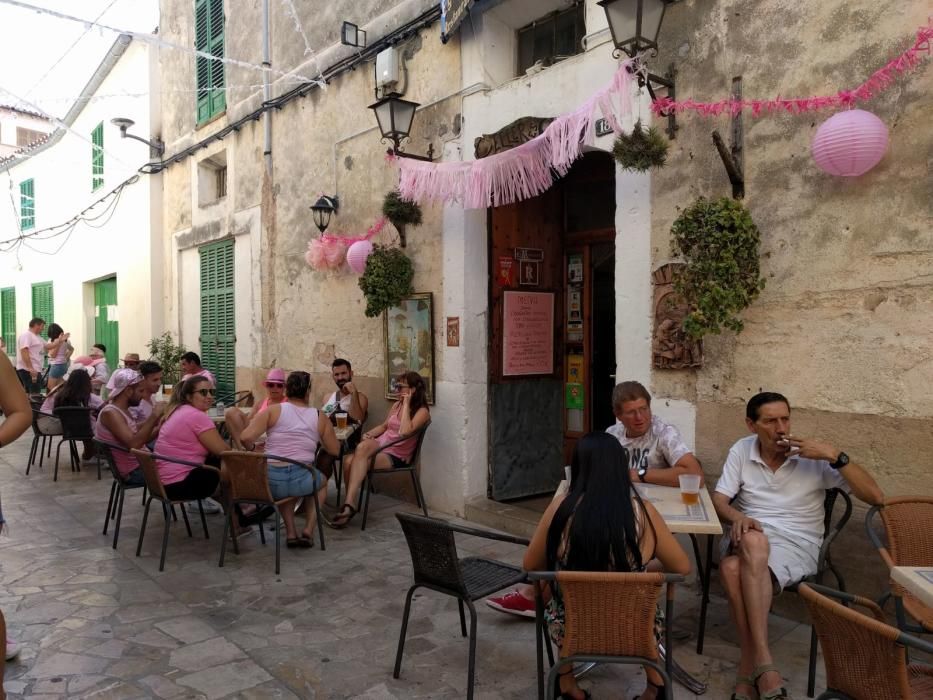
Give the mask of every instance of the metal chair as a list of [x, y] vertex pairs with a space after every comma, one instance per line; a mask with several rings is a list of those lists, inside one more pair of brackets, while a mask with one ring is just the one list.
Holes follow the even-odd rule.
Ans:
[[[155, 459], [195, 467], [203, 467], [207, 469], [212, 469], [219, 472], [216, 468], [193, 462], [178, 459], [134, 448], [131, 452], [139, 462], [143, 472], [148, 493], [137, 547], [136, 556], [140, 557], [150, 507], [152, 500], [159, 500], [162, 506], [164, 521], [164, 527], [159, 569], [160, 573], [164, 568], [172, 513], [174, 503], [183, 504], [193, 500], [197, 500], [205, 538], [209, 540], [209, 533], [201, 499], [173, 500], [168, 497], [160, 478]], [[181, 510], [189, 538], [193, 536], [186, 510], [183, 506]]]
[[112, 549], [116, 549], [121, 525], [125, 491], [139, 488], [143, 489], [143, 505], [145, 505], [146, 493], [146, 485], [129, 485], [119, 471], [113, 453], [113, 449], [131, 456], [131, 450], [121, 445], [100, 440], [95, 438], [94, 442], [97, 447], [98, 454], [102, 455], [112, 475], [113, 479], [102, 534], [107, 535], [109, 520], [115, 520]]
[[[373, 481], [374, 477], [406, 472], [410, 474], [415, 492], [417, 504], [422, 510], [425, 517], [429, 516], [419, 478], [418, 471], [420, 452], [426, 432], [432, 421], [428, 420], [424, 425], [412, 434], [401, 437], [387, 443], [374, 453], [371, 457], [366, 479], [360, 491], [357, 511], [362, 510], [363, 516], [360, 530], [365, 530], [370, 502], [370, 495], [374, 490]], [[407, 467], [379, 470], [375, 469], [375, 457], [389, 447], [410, 439], [417, 435], [417, 442]]]
[[498, 561], [476, 557], [459, 558], [453, 533], [460, 533], [477, 537], [527, 546], [527, 539], [461, 526], [443, 520], [396, 512], [410, 550], [415, 581], [407, 593], [393, 677], [399, 679], [407, 628], [413, 593], [421, 586], [458, 599], [462, 636], [467, 637], [464, 610], [464, 602], [472, 614], [470, 625], [467, 700], [473, 700], [477, 615], [473, 602], [526, 579], [521, 568]]
[[[57, 477], [59, 465], [60, 450], [63, 443], [68, 441], [72, 471], [80, 471], [81, 459], [77, 449], [77, 441], [91, 441], [95, 439], [91, 418], [92, 409], [87, 407], [69, 407], [56, 407], [52, 413], [62, 422], [62, 437], [56, 450], [56, 460], [53, 481], [57, 481]], [[102, 469], [99, 455], [97, 459], [98, 480], [102, 479]]]
[[46, 418], [55, 419], [55, 416], [41, 411], [38, 407], [33, 404], [32, 411], [32, 420], [33, 440], [31, 445], [29, 459], [27, 465], [26, 475], [28, 475], [31, 467], [34, 463], [37, 455], [39, 459], [39, 468], [42, 468], [47, 449], [50, 457], [52, 443], [55, 437], [61, 435], [61, 432], [51, 432], [40, 425], [41, 419]]
[[[808, 607], [822, 648], [827, 677], [827, 690], [819, 696], [819, 700], [840, 699], [902, 700], [933, 697], [933, 666], [909, 663], [907, 649], [912, 648], [933, 655], [933, 644], [907, 634], [887, 624], [882, 609], [871, 600], [811, 583], [800, 583], [798, 592]], [[861, 606], [871, 614], [867, 615], [847, 606]]]
[[[528, 572], [528, 580], [557, 584], [565, 608], [564, 635], [560, 658], [551, 668], [545, 682], [543, 665], [542, 644], [549, 641], [545, 627], [540, 587], [536, 585], [536, 608], [538, 688], [539, 697], [554, 698], [555, 684], [560, 667], [565, 664], [592, 662], [648, 666], [663, 676], [666, 700], [673, 699], [671, 628], [673, 616], [674, 584], [684, 581], [684, 576], [677, 574], [651, 573], [561, 571], [557, 572]], [[655, 632], [655, 618], [657, 599], [666, 583], [665, 658], [662, 666]]]
[[[895, 566], [933, 566], [933, 497], [906, 496], [886, 499], [883, 506], [873, 506], [866, 515], [866, 529], [869, 537], [889, 569]], [[882, 598], [882, 603], [892, 594], [895, 599], [895, 609], [898, 626], [901, 630], [917, 633], [933, 633], [933, 611], [902, 586], [892, 580], [890, 584], [890, 592]], [[885, 531], [887, 547], [879, 536], [873, 522], [876, 515], [880, 515]], [[919, 624], [908, 623], [908, 614]]]
[[[290, 464], [305, 468], [309, 466], [290, 459], [274, 455], [245, 451], [226, 451], [221, 454], [221, 477], [227, 488], [228, 505], [218, 567], [223, 567], [228, 536], [231, 531], [236, 516], [234, 507], [238, 504], [253, 504], [259, 507], [269, 505], [275, 508], [275, 574], [280, 573], [281, 519], [278, 506], [297, 499], [290, 497], [276, 501], [271, 495], [268, 477], [268, 460]], [[308, 496], [314, 503], [319, 539], [322, 550], [327, 550], [324, 539], [322, 518], [316, 497], [313, 493]], [[261, 522], [259, 528], [261, 542], [265, 546], [265, 535]], [[236, 536], [233, 540], [234, 554], [240, 554]]]

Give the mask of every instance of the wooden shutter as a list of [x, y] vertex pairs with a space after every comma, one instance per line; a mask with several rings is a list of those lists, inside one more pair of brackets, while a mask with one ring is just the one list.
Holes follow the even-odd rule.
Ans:
[[43, 331], [40, 335], [47, 340], [48, 327], [54, 320], [54, 303], [53, 284], [50, 280], [49, 282], [38, 283], [32, 284], [32, 317], [38, 317], [44, 319], [46, 325]]
[[92, 134], [92, 191], [101, 187], [104, 183], [104, 163], [103, 140], [103, 124], [102, 122], [93, 129]]
[[118, 366], [120, 356], [119, 347], [119, 325], [113, 312], [118, 302], [116, 276], [95, 282], [94, 289], [96, 311], [95, 318], [95, 343], [103, 344], [107, 348], [106, 355], [107, 363], [112, 370]]
[[27, 230], [35, 227], [35, 205], [34, 180], [31, 178], [20, 182], [21, 205], [20, 214], [20, 226], [21, 230]]
[[[223, 0], [210, 0], [210, 12], [209, 16], [210, 34], [210, 41], [209, 50], [211, 55], [221, 58], [225, 55], [225, 42]], [[222, 112], [225, 108], [225, 64], [220, 61], [211, 61], [211, 116]]]
[[200, 247], [201, 336], [200, 340], [202, 365], [214, 373], [217, 381], [217, 395], [222, 398], [235, 392], [235, 341], [234, 272], [234, 241], [228, 240]]
[[[220, 61], [214, 61], [202, 56], [196, 56], [197, 109], [197, 122], [202, 122], [225, 110], [225, 77], [224, 64]], [[195, 45], [197, 50], [222, 58], [225, 49], [223, 0], [195, 0]]]
[[16, 299], [15, 288], [10, 287], [0, 290], [0, 332], [6, 346], [6, 352], [11, 355], [14, 355], [16, 351]]

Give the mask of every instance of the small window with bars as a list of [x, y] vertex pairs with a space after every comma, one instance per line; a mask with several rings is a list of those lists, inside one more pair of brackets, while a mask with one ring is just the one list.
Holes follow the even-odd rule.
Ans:
[[16, 127], [16, 145], [20, 147], [27, 146], [38, 141], [47, 135], [45, 132], [30, 129], [22, 127]]
[[582, 53], [582, 40], [586, 32], [585, 27], [584, 4], [580, 2], [565, 10], [554, 12], [541, 18], [518, 30], [518, 64], [519, 76], [537, 64], [546, 67], [571, 56]]
[[34, 180], [31, 178], [20, 182], [20, 229], [23, 231], [35, 228], [35, 201]]
[[103, 186], [104, 180], [103, 121], [93, 129], [92, 134], [92, 191], [96, 190]]
[[[226, 109], [224, 62], [199, 55], [196, 58], [197, 117], [197, 124], [205, 122]], [[195, 0], [195, 48], [199, 51], [221, 59], [225, 56], [225, 49], [223, 0]]]

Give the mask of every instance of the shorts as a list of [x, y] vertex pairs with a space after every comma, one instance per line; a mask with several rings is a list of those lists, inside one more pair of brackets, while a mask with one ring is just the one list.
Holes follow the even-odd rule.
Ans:
[[[776, 586], [775, 594], [777, 594], [789, 585], [797, 583], [817, 572], [820, 546], [797, 539], [766, 524], [761, 524], [769, 543], [769, 558], [768, 563], [771, 574]], [[730, 537], [723, 537], [721, 541], [720, 556], [725, 556], [734, 553]]]
[[395, 455], [389, 454], [387, 455], [391, 461], [392, 469], [400, 469], [407, 468], [411, 465], [405, 461]]
[[138, 467], [135, 469], [123, 476], [123, 483], [125, 487], [140, 487], [145, 486], [145, 480], [142, 468]]
[[49, 378], [60, 379], [64, 377], [67, 372], [68, 367], [68, 363], [61, 363], [59, 364], [51, 364], [49, 370]]
[[321, 472], [314, 468], [307, 468], [294, 465], [276, 466], [269, 463], [268, 474], [269, 487], [272, 496], [276, 501], [292, 497], [299, 497], [312, 495], [326, 483]]

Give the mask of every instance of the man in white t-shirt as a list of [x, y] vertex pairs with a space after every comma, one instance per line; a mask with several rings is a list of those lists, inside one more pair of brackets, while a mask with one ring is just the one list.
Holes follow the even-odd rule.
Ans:
[[746, 407], [746, 424], [752, 435], [740, 439], [730, 450], [712, 498], [719, 517], [732, 525], [728, 537], [724, 537], [720, 574], [738, 636], [741, 651], [735, 694], [766, 699], [787, 697], [780, 674], [773, 664], [768, 643], [768, 615], [773, 596], [785, 587], [816, 573], [819, 551], [822, 544], [825, 490], [836, 487], [849, 491], [866, 503], [880, 505], [885, 497], [871, 475], [830, 444], [790, 435], [790, 404], [782, 394], [767, 392], [752, 396]]
[[65, 339], [47, 342], [39, 335], [45, 327], [46, 323], [44, 319], [37, 317], [30, 321], [28, 330], [18, 336], [16, 347], [16, 372], [27, 394], [39, 393], [41, 389], [39, 378], [43, 370], [42, 353], [57, 349], [59, 345]]
[[[335, 423], [334, 415], [338, 410], [347, 413], [349, 421], [362, 425], [365, 421], [368, 409], [368, 399], [366, 395], [358, 390], [353, 381], [353, 373], [351, 364], [347, 359], [337, 358], [332, 363], [332, 375], [337, 388], [326, 400], [321, 410], [326, 415]], [[334, 457], [321, 450], [317, 467], [328, 479], [333, 474]], [[354, 448], [359, 439], [359, 430], [349, 442], [349, 449]]]

